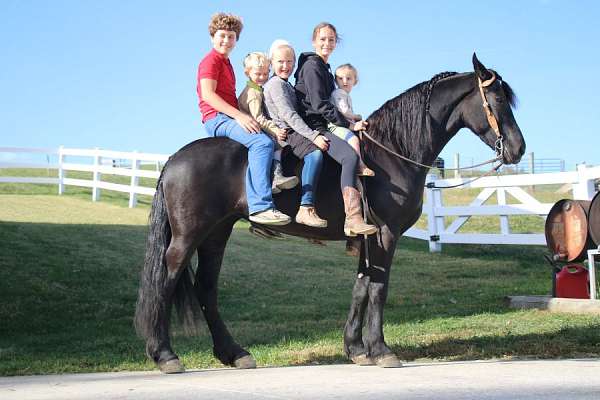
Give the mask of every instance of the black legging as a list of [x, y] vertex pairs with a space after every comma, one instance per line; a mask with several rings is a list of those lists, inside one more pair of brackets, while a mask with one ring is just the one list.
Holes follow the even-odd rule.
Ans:
[[321, 131], [322, 134], [329, 139], [329, 148], [327, 152], [330, 156], [340, 164], [342, 169], [341, 174], [341, 183], [340, 181], [342, 192], [345, 187], [351, 187], [356, 188], [357, 185], [356, 174], [357, 165], [359, 160], [357, 155], [350, 145], [343, 140], [328, 131]]

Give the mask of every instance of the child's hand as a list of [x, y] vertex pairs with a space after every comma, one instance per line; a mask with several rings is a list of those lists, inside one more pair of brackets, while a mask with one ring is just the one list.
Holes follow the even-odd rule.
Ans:
[[361, 120], [360, 120], [353, 125], [351, 129], [353, 131], [359, 131], [366, 130], [368, 125], [367, 121]]
[[277, 139], [283, 141], [287, 139], [287, 133], [286, 129], [278, 128], [277, 129], [275, 132]]
[[322, 135], [318, 135], [315, 139], [313, 143], [321, 150], [324, 151], [328, 151], [329, 147], [329, 139]]
[[251, 133], [257, 133], [261, 131], [261, 130], [260, 126], [256, 120], [249, 115], [244, 113], [240, 113], [235, 119], [238, 123], [246, 132]]

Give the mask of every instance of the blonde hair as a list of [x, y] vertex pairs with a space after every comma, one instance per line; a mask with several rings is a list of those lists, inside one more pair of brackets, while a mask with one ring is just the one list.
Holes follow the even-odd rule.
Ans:
[[212, 16], [208, 28], [211, 38], [218, 30], [235, 31], [238, 41], [243, 27], [243, 23], [241, 17], [231, 14], [224, 13], [220, 12], [222, 13], [217, 13]]
[[282, 48], [288, 48], [292, 53], [295, 61], [296, 57], [295, 51], [291, 44], [287, 41], [283, 39], [276, 39], [271, 45], [269, 51], [269, 59], [272, 59], [274, 54], [275, 50]]
[[269, 66], [269, 60], [266, 54], [262, 52], [250, 52], [245, 58], [243, 63], [246, 71], [251, 70], [249, 69], [257, 67]]
[[359, 80], [358, 73], [357, 69], [351, 64], [350, 63], [346, 63], [341, 65], [336, 68], [335, 73], [336, 79], [338, 76], [338, 71], [345, 69], [351, 70], [354, 73], [356, 82], [357, 84]]

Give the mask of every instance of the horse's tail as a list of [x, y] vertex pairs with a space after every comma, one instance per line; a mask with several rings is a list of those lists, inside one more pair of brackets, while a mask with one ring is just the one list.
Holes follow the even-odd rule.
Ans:
[[[168, 218], [163, 187], [163, 175], [162, 172], [157, 184], [149, 218], [149, 227], [144, 264], [141, 274], [134, 323], [137, 334], [142, 337], [148, 339], [157, 337], [159, 327], [164, 323], [168, 324], [168, 321], [159, 321], [160, 317], [170, 318], [171, 305], [165, 295], [167, 295], [165, 286], [168, 282], [168, 272], [165, 259], [165, 255], [171, 239], [171, 229]], [[179, 317], [183, 322], [186, 332], [196, 332], [198, 317], [201, 313], [197, 298], [194, 292], [192, 277], [191, 265], [187, 264], [177, 282], [174, 294], [174, 301]]]

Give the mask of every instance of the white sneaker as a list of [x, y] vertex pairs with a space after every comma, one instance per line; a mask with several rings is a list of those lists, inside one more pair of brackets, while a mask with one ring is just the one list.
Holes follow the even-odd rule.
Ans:
[[274, 181], [273, 183], [272, 188], [272, 192], [273, 196], [275, 194], [281, 193], [282, 190], [274, 184], [276, 183]]
[[273, 180], [273, 186], [283, 190], [290, 189], [296, 186], [299, 182], [298, 178], [295, 176], [288, 177], [282, 176], [278, 176], [276, 175]]
[[267, 225], [285, 225], [291, 223], [291, 218], [287, 215], [275, 209], [270, 209], [264, 211], [253, 214], [249, 216], [249, 220], [256, 223]]

